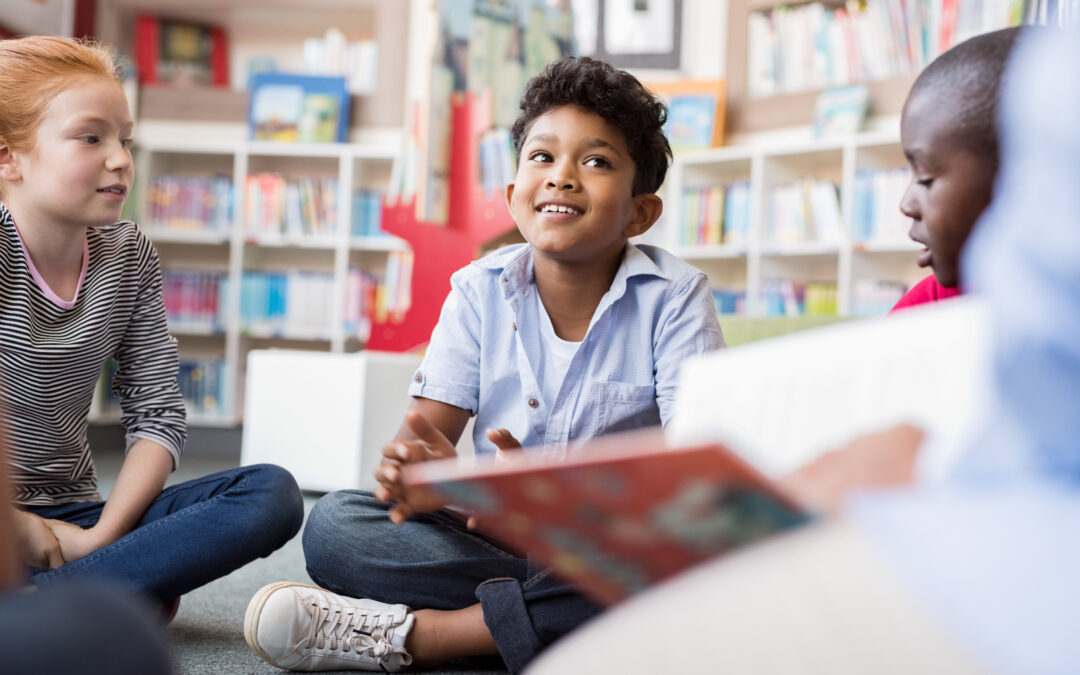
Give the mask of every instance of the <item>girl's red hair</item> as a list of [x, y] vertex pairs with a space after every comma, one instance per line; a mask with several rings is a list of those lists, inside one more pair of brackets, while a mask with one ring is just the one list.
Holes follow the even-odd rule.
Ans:
[[0, 144], [16, 151], [27, 151], [33, 144], [38, 126], [49, 103], [63, 88], [80, 79], [96, 76], [120, 82], [111, 49], [99, 43], [52, 36], [30, 36], [0, 41], [0, 108]]

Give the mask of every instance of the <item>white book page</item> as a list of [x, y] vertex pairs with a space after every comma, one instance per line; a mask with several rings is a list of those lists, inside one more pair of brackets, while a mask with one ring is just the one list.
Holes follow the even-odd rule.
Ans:
[[958, 437], [976, 414], [986, 390], [987, 326], [984, 306], [976, 299], [965, 297], [907, 310], [884, 318], [841, 323], [719, 351], [684, 363], [674, 413], [666, 434], [672, 446], [715, 440], [726, 443], [769, 477], [782, 475], [860, 435], [907, 422], [923, 428], [934, 441], [925, 446], [919, 469], [930, 477], [943, 474], [953, 462]]

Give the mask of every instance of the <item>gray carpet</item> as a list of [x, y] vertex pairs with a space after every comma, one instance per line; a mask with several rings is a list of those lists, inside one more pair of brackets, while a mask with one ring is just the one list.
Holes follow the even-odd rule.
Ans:
[[[285, 580], [312, 583], [305, 570], [299, 535], [266, 559], [257, 560], [227, 576], [184, 596], [177, 615], [170, 627], [177, 675], [216, 675], [282, 673], [282, 671], [262, 661], [249, 650], [243, 639], [243, 618], [248, 602], [254, 593], [265, 584]], [[234, 455], [187, 453], [181, 463], [181, 468], [169, 479], [169, 484], [179, 482], [236, 466], [238, 457]], [[121, 461], [120, 454], [95, 452], [95, 460], [101, 480], [102, 493], [107, 493], [118, 471]], [[452, 664], [438, 671], [445, 673], [482, 673], [505, 672], [496, 658]], [[307, 494], [305, 498], [305, 517], [319, 495]]]

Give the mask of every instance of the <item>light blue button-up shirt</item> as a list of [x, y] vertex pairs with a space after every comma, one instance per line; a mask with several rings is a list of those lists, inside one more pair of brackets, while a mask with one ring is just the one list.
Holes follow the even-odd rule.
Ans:
[[506, 247], [470, 264], [452, 275], [450, 292], [422, 363], [408, 393], [470, 410], [476, 417], [474, 443], [478, 455], [496, 452], [484, 433], [487, 428], [506, 428], [526, 447], [565, 448], [569, 442], [609, 433], [668, 423], [672, 411], [679, 367], [685, 359], [724, 346], [706, 275], [661, 248], [629, 244], [609, 291], [603, 296], [554, 400], [544, 399], [542, 382], [544, 350], [540, 332], [540, 305], [535, 282], [532, 249], [527, 243]]

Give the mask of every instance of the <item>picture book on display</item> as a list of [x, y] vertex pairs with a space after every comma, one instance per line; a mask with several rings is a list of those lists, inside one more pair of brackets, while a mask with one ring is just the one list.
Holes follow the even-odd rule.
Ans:
[[511, 459], [464, 465], [453, 459], [409, 465], [405, 470], [405, 482], [433, 490], [454, 506], [477, 516], [479, 530], [505, 544], [509, 549], [543, 562], [589, 597], [607, 606], [708, 558], [806, 522], [808, 514], [764, 476], [720, 443], [707, 443], [671, 449], [658, 429], [602, 437], [572, 449], [569, 454], [527, 450]]

